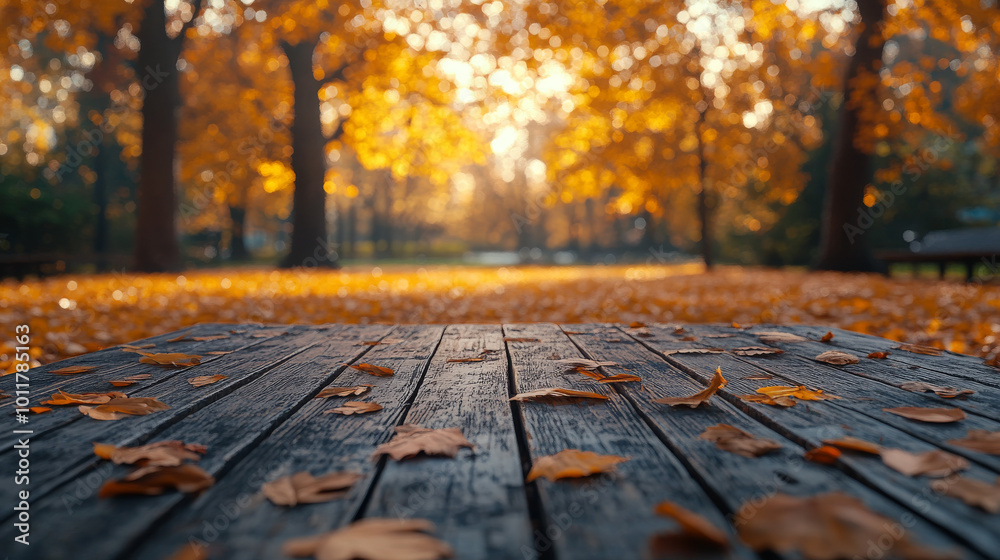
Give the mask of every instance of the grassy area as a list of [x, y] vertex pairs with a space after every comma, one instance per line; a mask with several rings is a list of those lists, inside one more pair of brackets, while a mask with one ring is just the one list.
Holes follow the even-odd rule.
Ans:
[[345, 323], [383, 322], [410, 323], [559, 321], [563, 322], [644, 321], [686, 322], [797, 323], [837, 326], [907, 342], [918, 342], [976, 355], [991, 356], [1000, 351], [1000, 286], [904, 277], [889, 279], [880, 276], [734, 267], [723, 267], [706, 274], [698, 263], [656, 266], [479, 267], [392, 265], [351, 265], [340, 271], [313, 270], [279, 271], [263, 268], [216, 269], [152, 275], [118, 274], [55, 277], [21, 283], [10, 280], [0, 283], [0, 318], [11, 334], [0, 344], [0, 370], [10, 366], [14, 325], [26, 323], [32, 328], [33, 357], [42, 363], [202, 322]]

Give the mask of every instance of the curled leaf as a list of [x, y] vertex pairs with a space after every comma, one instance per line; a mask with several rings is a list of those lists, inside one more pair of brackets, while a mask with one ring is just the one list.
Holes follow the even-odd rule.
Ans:
[[901, 384], [899, 388], [912, 392], [932, 392], [944, 398], [953, 398], [966, 396], [976, 393], [973, 390], [959, 389], [952, 387], [943, 387], [924, 382], [918, 382], [914, 381]]
[[392, 376], [394, 373], [391, 368], [379, 366], [367, 363], [362, 363], [360, 364], [343, 364], [347, 365], [353, 369], [379, 377], [385, 377]]
[[603, 400], [609, 400], [608, 396], [593, 392], [575, 390], [563, 388], [545, 388], [536, 390], [520, 393], [509, 399], [512, 401], [526, 401], [557, 402], [561, 400], [592, 399]]
[[726, 386], [727, 382], [722, 375], [720, 366], [716, 371], [705, 389], [693, 395], [685, 397], [664, 397], [657, 399], [653, 399], [652, 402], [660, 404], [666, 404], [672, 406], [685, 406], [695, 408], [705, 403], [721, 388]]
[[206, 450], [205, 446], [197, 444], [188, 444], [175, 440], [168, 440], [136, 447], [118, 447], [107, 444], [94, 443], [94, 453], [101, 458], [112, 461], [116, 464], [134, 464], [141, 467], [150, 466], [179, 466], [186, 460], [197, 461]]
[[169, 366], [176, 367], [187, 367], [197, 365], [201, 363], [201, 356], [181, 353], [153, 353], [139, 352], [142, 356], [139, 361], [143, 363]]
[[51, 371], [51, 373], [63, 375], [69, 375], [93, 372], [93, 371], [97, 369], [96, 366], [69, 366], [63, 368]]
[[875, 351], [877, 352], [872, 352], [867, 355], [867, 358], [872, 359], [886, 359], [891, 354], [887, 351]]
[[820, 464], [831, 465], [837, 462], [841, 455], [841, 451], [837, 447], [826, 445], [811, 449], [805, 452], [804, 457], [806, 460]]
[[699, 435], [700, 439], [715, 442], [719, 449], [745, 457], [752, 458], [761, 456], [781, 448], [781, 444], [771, 439], [758, 438], [749, 433], [730, 425], [724, 424], [718, 424], [707, 428]]
[[831, 332], [833, 331], [828, 331], [826, 334], [821, 337], [820, 342], [827, 342], [831, 341], [834, 337], [834, 333]]
[[366, 384], [348, 387], [328, 387], [323, 389], [317, 394], [315, 398], [323, 398], [338, 397], [363, 394], [371, 389], [372, 385]]
[[676, 551], [691, 548], [707, 547], [725, 549], [729, 547], [729, 540], [726, 534], [704, 517], [684, 508], [673, 502], [665, 501], [657, 505], [653, 510], [656, 514], [673, 519], [681, 528], [681, 533], [660, 533], [654, 536], [650, 546], [655, 557], [672, 557]]
[[859, 359], [855, 355], [840, 351], [828, 351], [820, 354], [815, 357], [814, 360], [834, 365], [840, 365], [855, 364], [859, 363]]
[[895, 408], [882, 408], [883, 411], [910, 419], [926, 422], [935, 423], [947, 423], [964, 420], [967, 416], [960, 408], [935, 408], [913, 407], [897, 407]]

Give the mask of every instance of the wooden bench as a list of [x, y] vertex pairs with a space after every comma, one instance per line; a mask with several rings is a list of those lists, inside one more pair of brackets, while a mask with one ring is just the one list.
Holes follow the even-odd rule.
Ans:
[[911, 249], [876, 252], [876, 257], [888, 263], [913, 263], [915, 272], [921, 263], [938, 263], [940, 278], [944, 278], [948, 263], [963, 263], [966, 271], [966, 281], [972, 281], [975, 275], [975, 267], [980, 263], [986, 264], [996, 275], [997, 258], [1000, 253], [1000, 228], [988, 227], [936, 231], [927, 233], [922, 240], [911, 245]]
[[[963, 457], [971, 464], [963, 475], [992, 483], [1000, 472], [1000, 458], [947, 443], [974, 429], [1000, 431], [1000, 373], [977, 358], [957, 354], [923, 355], [896, 349], [900, 343], [836, 329], [832, 342], [818, 342], [827, 328], [686, 325], [682, 334], [669, 324], [637, 329], [605, 324], [244, 326], [204, 324], [135, 343], [156, 345], [147, 351], [200, 354], [201, 365], [175, 369], [139, 363], [139, 356], [115, 347], [30, 370], [31, 406], [60, 389], [73, 393], [114, 391], [107, 381], [141, 373], [152, 377], [120, 390], [131, 396], [157, 397], [171, 409], [114, 421], [97, 421], [69, 406], [29, 416], [26, 424], [15, 424], [15, 399], [0, 400], [12, 429], [30, 429], [30, 547], [13, 543], [16, 487], [12, 482], [16, 456], [11, 444], [0, 450], [7, 471], [0, 486], [3, 543], [9, 558], [165, 559], [193, 539], [207, 545], [209, 559], [279, 559], [286, 539], [327, 531], [365, 517], [426, 518], [461, 559], [635, 559], [645, 557], [651, 535], [678, 527], [652, 510], [665, 499], [697, 512], [728, 533], [734, 545], [726, 558], [759, 558], [735, 537], [734, 514], [744, 504], [763, 504], [777, 492], [802, 496], [842, 490], [883, 516], [904, 523], [908, 535], [925, 546], [955, 550], [963, 558], [999, 558], [1000, 518], [933, 491], [930, 478], [903, 476], [872, 455], [846, 451], [833, 466], [803, 460], [803, 453], [827, 439], [849, 436], [915, 452], [940, 449]], [[131, 470], [94, 456], [93, 441], [127, 447], [164, 439], [207, 445], [199, 463], [217, 482], [198, 496], [171, 492], [157, 496], [97, 498], [100, 485]], [[404, 422], [434, 428], [459, 427], [476, 448], [461, 451], [455, 459], [371, 460], [372, 452]], [[262, 483], [303, 470], [317, 475], [336, 470], [355, 471], [363, 476], [342, 500], [290, 508], [274, 506], [260, 492]], [[571, 448], [630, 457], [614, 473], [573, 481], [524, 480], [537, 458]], [[723, 451], [698, 435], [720, 422], [781, 443], [781, 450], [754, 459]], [[778, 408], [738, 398], [770, 385], [807, 385], [842, 398]], [[348, 416], [322, 413], [340, 400], [314, 398], [323, 387], [374, 384], [360, 400], [375, 400], [385, 408], [377, 413]], [[611, 398], [594, 404], [511, 403], [510, 395], [548, 386], [599, 392]], [[553, 363], [553, 359], [583, 357], [618, 363], [604, 372], [640, 375], [642, 383], [603, 384]], [[704, 388], [718, 367], [729, 384], [698, 410], [653, 404], [654, 397], [689, 395]], [[883, 407], [959, 407], [968, 418], [951, 424], [922, 423], [884, 412]], [[798, 334], [811, 340], [776, 344], [784, 354], [745, 357], [730, 350], [763, 345], [756, 333], [776, 330]], [[899, 388], [910, 380], [975, 390], [967, 400], [947, 399]], [[862, 359], [858, 365], [834, 366], [811, 359], [827, 350], [843, 350]], [[393, 377], [375, 377], [344, 366], [361, 361], [394, 369]], [[58, 376], [51, 371], [71, 365], [97, 366], [91, 373]], [[194, 388], [188, 378], [217, 374], [228, 376], [217, 383]], [[720, 347], [720, 353], [674, 353], [681, 349]], [[872, 351], [891, 351], [887, 359], [866, 359]], [[7, 376], [1, 387], [13, 395], [14, 376]], [[484, 361], [455, 363], [448, 360], [483, 356]], [[799, 558], [791, 553], [765, 558]]]

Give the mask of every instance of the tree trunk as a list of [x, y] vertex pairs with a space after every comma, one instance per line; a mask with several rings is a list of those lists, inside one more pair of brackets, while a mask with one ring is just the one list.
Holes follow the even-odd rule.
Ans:
[[839, 110], [839, 126], [829, 170], [824, 207], [820, 258], [816, 268], [827, 270], [852, 271], [869, 271], [877, 269], [877, 264], [869, 254], [865, 231], [871, 224], [870, 218], [859, 220], [859, 211], [864, 211], [863, 199], [865, 188], [871, 179], [870, 156], [855, 145], [855, 139], [858, 133], [861, 109], [850, 100], [873, 97], [877, 94], [878, 82], [869, 84], [864, 92], [857, 92], [858, 77], [868, 73], [877, 73], [880, 67], [884, 42], [881, 31], [885, 7], [882, 0], [858, 0], [862, 28], [856, 40], [854, 56], [850, 60], [845, 78], [842, 104]]
[[228, 205], [231, 222], [231, 235], [230, 248], [231, 250], [230, 259], [236, 261], [247, 260], [251, 257], [244, 242], [245, 228], [246, 209], [242, 207], [233, 205]]
[[699, 111], [699, 118], [696, 133], [698, 140], [699, 178], [700, 190], [698, 197], [698, 212], [701, 230], [700, 248], [706, 270], [711, 270], [714, 264], [712, 245], [713, 241], [710, 221], [709, 194], [709, 185], [707, 173], [708, 164], [705, 153], [703, 131], [707, 109], [707, 100], [703, 98], [702, 103], [706, 104], [704, 110]]
[[293, 194], [292, 229], [290, 250], [280, 264], [285, 268], [308, 266], [337, 266], [336, 254], [328, 247], [325, 209], [326, 195], [323, 184], [326, 167], [324, 150], [325, 144], [320, 117], [318, 93], [320, 86], [313, 73], [313, 57], [316, 41], [304, 41], [293, 45], [283, 42], [281, 46], [288, 60], [294, 89], [294, 115], [291, 127], [292, 147], [291, 167], [295, 175], [295, 185]]
[[140, 159], [141, 174], [137, 196], [137, 218], [135, 248], [135, 265], [138, 270], [148, 272], [176, 270], [180, 265], [180, 256], [175, 215], [176, 201], [174, 168], [177, 137], [179, 100], [179, 78], [176, 66], [183, 40], [183, 33], [174, 38], [167, 36], [164, 0], [155, 0], [146, 8], [138, 36], [141, 46], [137, 59], [136, 73], [145, 93], [142, 109], [143, 123], [141, 136], [142, 148]]

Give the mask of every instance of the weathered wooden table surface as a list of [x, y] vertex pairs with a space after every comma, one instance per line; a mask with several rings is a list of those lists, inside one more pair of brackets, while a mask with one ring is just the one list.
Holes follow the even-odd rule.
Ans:
[[[763, 503], [777, 492], [800, 496], [843, 490], [890, 520], [923, 545], [954, 550], [966, 558], [1000, 558], [1000, 518], [933, 491], [929, 477], [908, 477], [884, 465], [877, 456], [846, 451], [833, 466], [804, 461], [802, 453], [828, 439], [847, 435], [915, 452], [940, 448], [970, 461], [963, 475], [992, 483], [1000, 472], [1000, 458], [946, 443], [974, 429], [1000, 431], [1000, 373], [976, 358], [948, 353], [936, 357], [897, 350], [899, 343], [835, 329], [832, 342], [817, 341], [828, 329], [816, 327], [685, 325], [681, 334], [670, 324], [637, 329], [613, 325], [416, 325], [244, 326], [205, 324], [135, 343], [156, 345], [148, 352], [181, 352], [202, 355], [201, 365], [178, 369], [139, 363], [137, 355], [115, 347], [30, 370], [31, 406], [60, 389], [73, 393], [115, 390], [107, 381], [137, 374], [152, 375], [120, 391], [161, 399], [170, 410], [102, 422], [83, 415], [72, 405], [29, 416], [28, 424], [16, 424], [14, 398], [0, 400], [14, 429], [30, 429], [30, 485], [14, 485], [18, 451], [9, 443], [2, 451], [2, 549], [12, 558], [166, 558], [191, 539], [207, 544], [210, 558], [282, 559], [281, 546], [289, 538], [318, 533], [367, 517], [427, 518], [462, 559], [610, 559], [646, 557], [650, 536], [677, 526], [653, 511], [655, 504], [668, 499], [702, 515], [732, 535], [731, 558], [757, 558], [736, 536], [733, 516], [743, 504]], [[99, 486], [130, 471], [94, 455], [92, 442], [129, 446], [160, 440], [181, 440], [208, 446], [199, 463], [217, 483], [198, 495], [171, 492], [158, 496], [97, 498]], [[463, 449], [455, 459], [371, 460], [374, 447], [389, 440], [399, 424], [418, 424], [431, 428], [460, 427], [476, 449]], [[337, 470], [355, 471], [364, 476], [343, 499], [290, 508], [274, 506], [259, 491], [264, 482], [299, 471], [319, 474]], [[570, 481], [524, 481], [533, 461], [568, 447], [630, 457], [614, 473]], [[697, 437], [706, 428], [723, 422], [781, 443], [782, 449], [758, 458], [744, 458]], [[768, 385], [807, 385], [842, 398], [779, 408], [737, 398]], [[384, 406], [381, 412], [349, 416], [322, 413], [341, 401], [314, 397], [323, 387], [374, 384], [373, 390], [355, 400], [373, 400]], [[607, 394], [608, 402], [561, 405], [509, 402], [513, 394], [546, 387], [563, 387]], [[763, 346], [756, 332], [785, 330], [812, 340], [776, 344], [785, 354], [745, 357], [732, 353], [671, 353], [682, 348]], [[617, 362], [604, 372], [640, 375], [642, 383], [600, 384], [551, 361], [575, 356]], [[674, 408], [650, 402], [657, 397], [689, 395], [703, 388], [719, 366], [730, 384], [699, 409]], [[896, 406], [959, 407], [968, 415], [961, 423], [929, 424], [882, 412]], [[30, 546], [14, 543], [17, 491], [30, 489]], [[975, 390], [968, 399], [949, 399], [899, 388], [910, 380]], [[811, 359], [826, 350], [842, 350], [861, 358], [859, 365], [833, 366]], [[396, 375], [376, 378], [343, 365], [364, 362], [392, 368]], [[57, 376], [50, 371], [71, 365], [98, 366], [92, 373]], [[215, 384], [194, 388], [187, 379], [216, 373], [228, 376]], [[892, 352], [887, 360], [865, 358], [879, 349]], [[7, 376], [0, 387], [14, 395], [14, 376]], [[483, 355], [484, 362], [448, 362]]]

